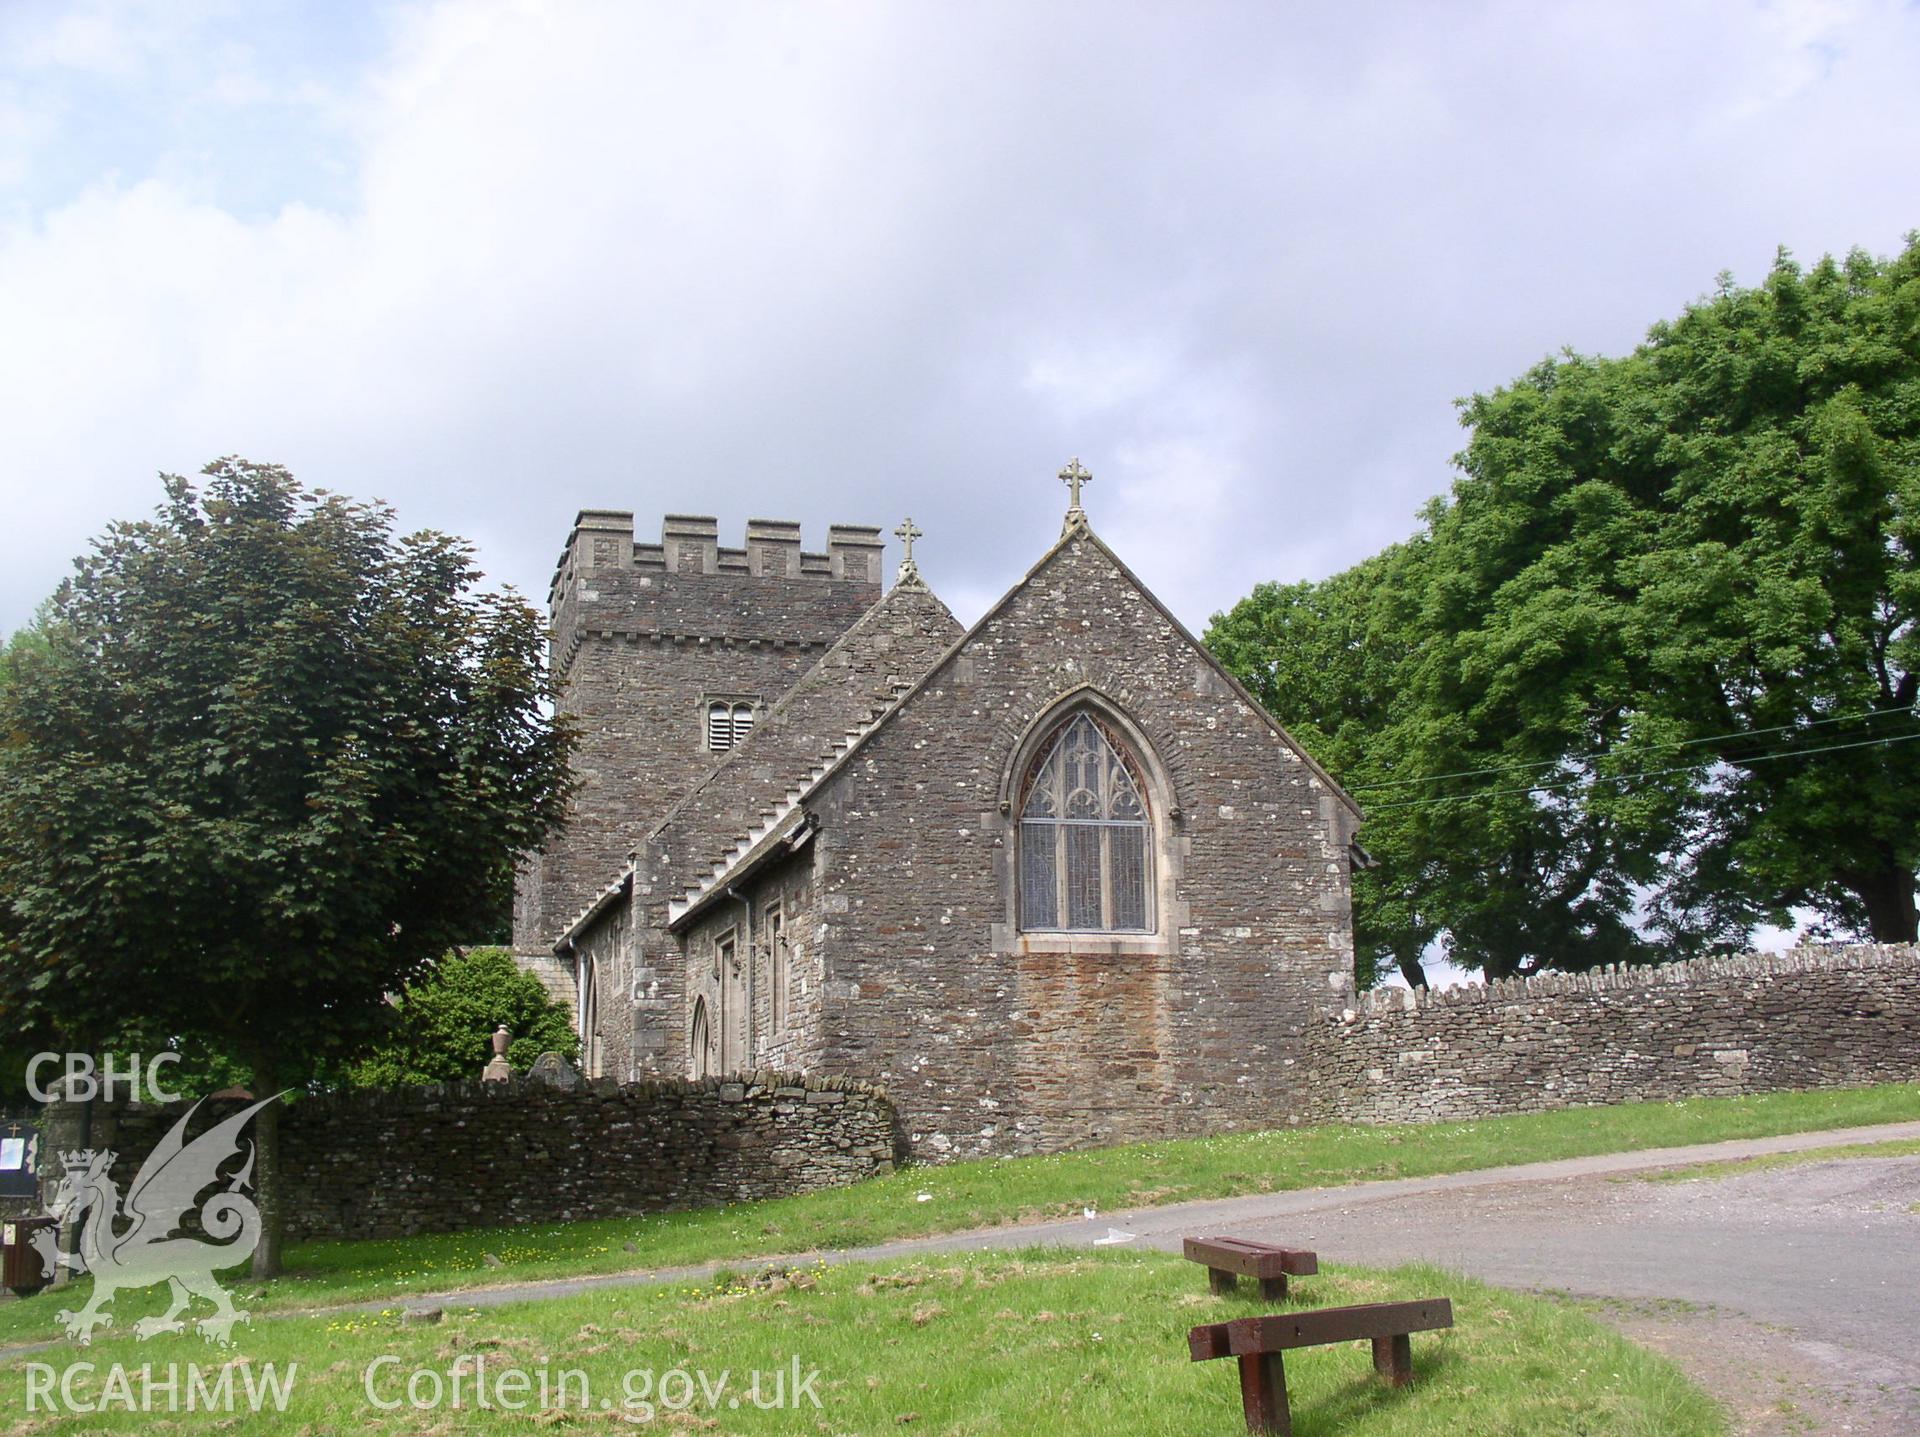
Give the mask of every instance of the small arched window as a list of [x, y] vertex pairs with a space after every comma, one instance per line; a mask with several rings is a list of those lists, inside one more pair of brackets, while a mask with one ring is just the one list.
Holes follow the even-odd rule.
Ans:
[[1020, 817], [1020, 926], [1028, 931], [1144, 932], [1153, 931], [1153, 842], [1143, 774], [1116, 733], [1087, 712], [1069, 717], [1040, 748], [1023, 784]]

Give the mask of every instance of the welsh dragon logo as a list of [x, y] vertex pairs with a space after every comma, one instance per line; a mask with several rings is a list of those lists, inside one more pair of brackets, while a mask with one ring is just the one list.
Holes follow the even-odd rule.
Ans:
[[[78, 1257], [58, 1255], [60, 1264], [87, 1272], [94, 1279], [90, 1299], [80, 1311], [62, 1310], [57, 1315], [68, 1335], [87, 1344], [95, 1328], [112, 1326], [112, 1315], [103, 1309], [119, 1291], [169, 1283], [172, 1303], [164, 1314], [140, 1319], [134, 1327], [139, 1339], [186, 1329], [181, 1315], [196, 1297], [212, 1303], [216, 1311], [195, 1321], [198, 1331], [211, 1342], [231, 1343], [234, 1324], [248, 1319], [212, 1274], [248, 1259], [260, 1238], [261, 1222], [257, 1204], [241, 1190], [251, 1183], [255, 1150], [238, 1136], [244, 1125], [276, 1095], [226, 1118], [190, 1142], [184, 1136], [199, 1103], [182, 1116], [141, 1165], [123, 1201], [111, 1174], [116, 1152], [90, 1149], [60, 1154], [65, 1174], [47, 1210], [62, 1225], [79, 1222]], [[199, 1202], [201, 1193], [221, 1182], [220, 1170], [244, 1150], [245, 1160], [220, 1189]], [[211, 1241], [179, 1231], [198, 1206], [199, 1226]]]

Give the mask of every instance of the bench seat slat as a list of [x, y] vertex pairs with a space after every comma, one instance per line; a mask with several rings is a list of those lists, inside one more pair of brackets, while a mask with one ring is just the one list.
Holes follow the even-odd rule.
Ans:
[[1236, 1355], [1278, 1351], [1321, 1344], [1385, 1337], [1452, 1327], [1453, 1319], [1450, 1299], [1436, 1299], [1358, 1305], [1240, 1319], [1225, 1324], [1228, 1351]]
[[1318, 1274], [1317, 1255], [1310, 1250], [1289, 1248], [1234, 1238], [1188, 1238], [1183, 1241], [1183, 1255], [1188, 1259], [1217, 1270], [1228, 1271], [1243, 1276], [1265, 1279], [1289, 1275], [1306, 1276]]
[[1305, 1310], [1282, 1315], [1248, 1318], [1193, 1327], [1189, 1332], [1190, 1360], [1200, 1361], [1332, 1343], [1404, 1335], [1414, 1332], [1443, 1329], [1453, 1325], [1450, 1298], [1434, 1299]]

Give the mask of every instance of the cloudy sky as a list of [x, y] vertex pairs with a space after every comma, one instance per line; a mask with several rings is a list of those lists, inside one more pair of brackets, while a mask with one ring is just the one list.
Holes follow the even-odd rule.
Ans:
[[1324, 576], [1411, 530], [1417, 506], [1448, 483], [1456, 397], [1503, 382], [1560, 346], [1617, 353], [1728, 271], [1751, 283], [1776, 251], [1895, 250], [1920, 215], [1920, 9], [1911, 4], [1276, 5], [447, 3], [0, 3], [0, 629], [21, 623], [103, 525], [153, 507], [159, 471], [188, 472], [226, 452], [283, 462], [309, 483], [393, 502], [403, 522], [470, 536], [491, 575], [539, 599], [576, 508], [632, 508], [648, 538], [666, 510], [716, 513], [731, 543], [749, 515], [802, 519], [816, 548], [829, 521], [920, 524], [924, 572], [964, 619], [977, 615], [1058, 532], [1061, 463], [1077, 453], [1097, 476], [1086, 498], [1096, 526], [1195, 627], [1261, 579]]

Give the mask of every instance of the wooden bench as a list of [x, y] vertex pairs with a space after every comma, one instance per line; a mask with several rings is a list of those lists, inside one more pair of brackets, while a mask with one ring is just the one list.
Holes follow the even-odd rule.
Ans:
[[1434, 1299], [1303, 1310], [1282, 1315], [1254, 1317], [1194, 1327], [1189, 1334], [1190, 1356], [1196, 1362], [1231, 1356], [1237, 1358], [1245, 1418], [1249, 1432], [1290, 1437], [1292, 1430], [1282, 1358], [1285, 1350], [1356, 1340], [1371, 1340], [1375, 1370], [1394, 1387], [1407, 1385], [1413, 1379], [1409, 1333], [1452, 1327], [1453, 1321], [1450, 1299]]
[[1257, 1278], [1261, 1298], [1272, 1302], [1287, 1296], [1289, 1276], [1314, 1275], [1318, 1270], [1316, 1254], [1309, 1250], [1285, 1247], [1234, 1237], [1185, 1238], [1182, 1252], [1187, 1259], [1205, 1265], [1209, 1270], [1209, 1286], [1215, 1294], [1230, 1294], [1236, 1289], [1238, 1276]]

